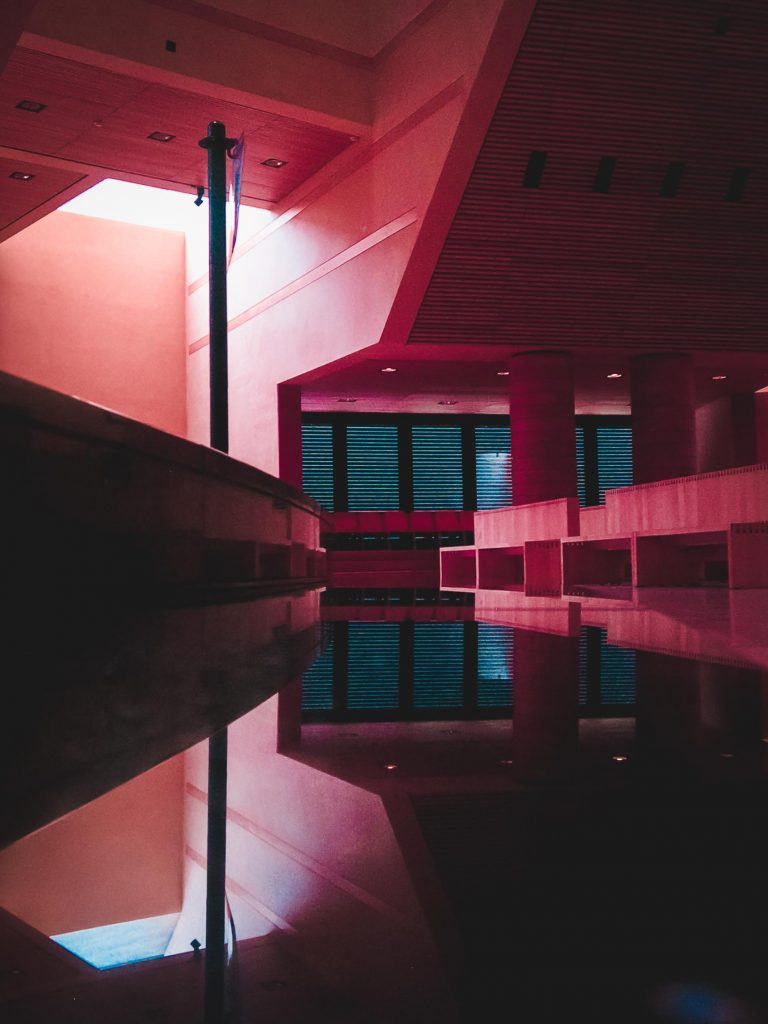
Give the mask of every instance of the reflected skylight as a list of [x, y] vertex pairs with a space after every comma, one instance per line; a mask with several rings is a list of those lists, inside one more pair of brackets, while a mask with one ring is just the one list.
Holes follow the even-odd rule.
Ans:
[[154, 917], [118, 923], [56, 935], [51, 938], [60, 945], [98, 969], [105, 969], [164, 956], [179, 917], [178, 913]]

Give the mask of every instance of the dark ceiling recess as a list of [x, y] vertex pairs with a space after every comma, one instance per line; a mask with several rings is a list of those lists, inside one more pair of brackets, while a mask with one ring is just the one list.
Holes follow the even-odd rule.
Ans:
[[685, 170], [685, 163], [681, 161], [672, 161], [667, 166], [662, 184], [658, 195], [664, 197], [674, 197], [677, 195], [682, 177]]
[[16, 108], [22, 110], [35, 113], [39, 113], [46, 109], [46, 104], [36, 101], [25, 99], [16, 104]]
[[599, 161], [598, 166], [592, 187], [592, 191], [600, 193], [607, 193], [610, 189], [610, 185], [617, 161], [617, 158], [610, 156], [604, 156]]
[[715, 19], [714, 26], [714, 31], [715, 35], [722, 36], [726, 35], [730, 28], [731, 18], [724, 16], [722, 16]]
[[751, 173], [751, 169], [746, 167], [736, 167], [732, 175], [728, 190], [725, 197], [727, 201], [741, 201], [749, 178]]
[[528, 188], [537, 188], [540, 186], [544, 168], [547, 158], [547, 152], [534, 150], [530, 154], [523, 180], [523, 187]]

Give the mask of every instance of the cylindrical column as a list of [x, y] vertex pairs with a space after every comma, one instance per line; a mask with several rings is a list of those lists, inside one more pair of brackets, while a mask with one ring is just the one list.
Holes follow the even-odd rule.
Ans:
[[639, 484], [689, 475], [695, 472], [695, 412], [692, 356], [677, 354], [654, 354], [640, 356], [632, 360], [631, 389], [634, 483]]
[[514, 658], [515, 699], [513, 736], [515, 769], [521, 778], [532, 780], [554, 780], [568, 775], [573, 769], [578, 750], [579, 725], [578, 708], [578, 636], [559, 636], [517, 629], [515, 633]]
[[510, 363], [510, 412], [513, 503], [517, 505], [560, 498], [577, 496], [576, 453], [574, 427], [574, 396], [572, 358], [568, 352], [527, 352], [513, 357]]

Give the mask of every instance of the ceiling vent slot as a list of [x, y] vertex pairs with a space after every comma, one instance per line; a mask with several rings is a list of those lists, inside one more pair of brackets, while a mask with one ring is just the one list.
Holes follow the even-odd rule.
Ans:
[[592, 187], [592, 192], [605, 193], [609, 192], [612, 179], [617, 161], [617, 157], [607, 156], [603, 156], [599, 161]]
[[741, 201], [749, 178], [751, 173], [751, 169], [746, 167], [736, 167], [733, 172], [725, 198], [728, 201], [734, 202]]
[[530, 154], [522, 184], [524, 188], [537, 188], [540, 186], [544, 168], [547, 158], [547, 152], [534, 150]]
[[679, 190], [680, 184], [685, 168], [685, 163], [681, 161], [671, 161], [667, 166], [659, 193], [660, 196], [670, 198], [676, 196]]

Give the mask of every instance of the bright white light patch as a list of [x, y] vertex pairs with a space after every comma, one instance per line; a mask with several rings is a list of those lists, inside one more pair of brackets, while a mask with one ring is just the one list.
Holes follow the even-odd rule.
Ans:
[[104, 969], [164, 956], [179, 917], [178, 913], [119, 923], [52, 936], [52, 940], [98, 969]]
[[[111, 179], [105, 179], [59, 208], [65, 212], [140, 225], [184, 232], [188, 234], [197, 233], [203, 226], [207, 231], [208, 215], [207, 197], [200, 207], [194, 206], [195, 195]], [[242, 238], [252, 234], [271, 220], [274, 215], [268, 211], [241, 205], [238, 236]]]

